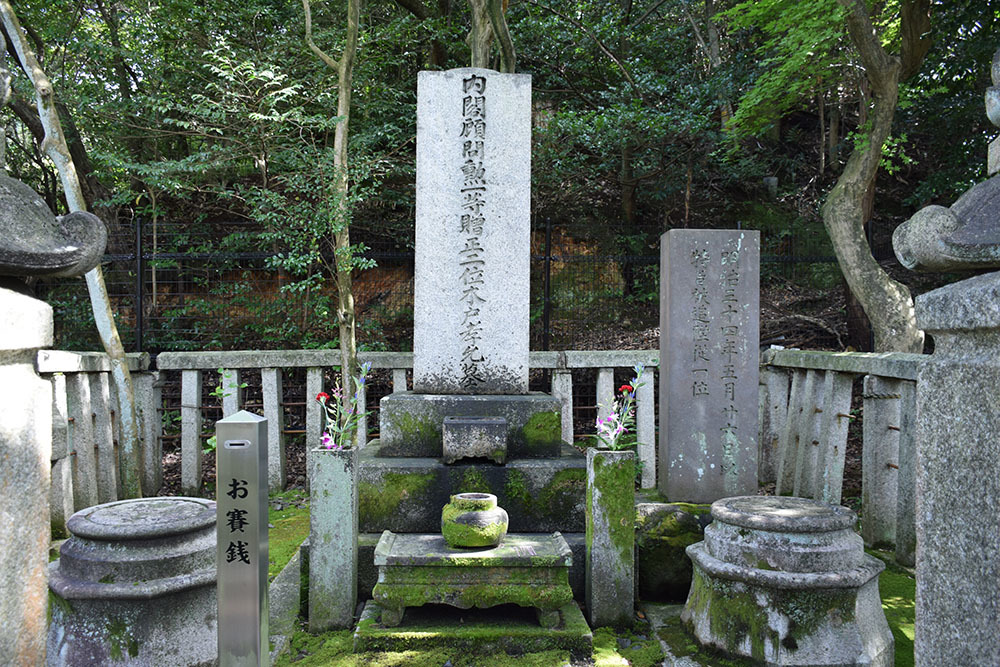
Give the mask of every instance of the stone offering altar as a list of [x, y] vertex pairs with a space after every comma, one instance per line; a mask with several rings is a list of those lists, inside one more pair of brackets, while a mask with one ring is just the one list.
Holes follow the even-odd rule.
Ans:
[[789, 497], [744, 496], [717, 500], [711, 507], [713, 522], [705, 529], [705, 540], [686, 548], [694, 566], [694, 577], [682, 618], [703, 645], [710, 645], [730, 655], [754, 659], [768, 665], [859, 665], [889, 667], [893, 664], [893, 639], [880, 604], [878, 576], [885, 566], [881, 561], [864, 553], [862, 538], [853, 531], [857, 518], [852, 510], [808, 499]]
[[536, 609], [540, 625], [549, 628], [556, 628], [562, 621], [560, 610], [573, 600], [567, 573], [573, 560], [571, 550], [559, 532], [546, 536], [508, 534], [500, 547], [464, 550], [449, 548], [441, 535], [396, 534], [385, 530], [375, 550], [375, 564], [378, 569], [378, 582], [373, 591], [373, 599], [381, 606], [381, 624], [392, 627], [401, 623], [405, 609], [433, 603], [448, 605], [462, 609], [491, 607], [503, 604], [512, 604]]

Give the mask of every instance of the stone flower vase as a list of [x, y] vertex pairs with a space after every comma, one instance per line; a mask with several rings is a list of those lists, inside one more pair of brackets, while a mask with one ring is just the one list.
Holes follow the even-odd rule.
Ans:
[[320, 632], [335, 628], [351, 628], [357, 599], [359, 476], [359, 450], [355, 448], [337, 450], [314, 448], [309, 452], [310, 512], [309, 595], [308, 601], [309, 627], [311, 632]]
[[448, 546], [455, 548], [497, 547], [506, 535], [508, 527], [508, 513], [497, 505], [496, 495], [483, 493], [460, 493], [451, 496], [451, 501], [442, 509], [442, 534]]

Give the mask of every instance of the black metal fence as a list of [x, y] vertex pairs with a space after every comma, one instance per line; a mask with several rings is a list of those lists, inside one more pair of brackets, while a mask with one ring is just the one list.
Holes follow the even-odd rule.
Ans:
[[[271, 263], [277, 249], [245, 249], [256, 228], [241, 222], [196, 225], [138, 220], [112, 232], [103, 269], [125, 349], [155, 353], [169, 350], [299, 348], [334, 346], [337, 340], [335, 287], [331, 283], [318, 289], [303, 289]], [[608, 329], [638, 331], [658, 326], [659, 257], [655, 254], [629, 255], [598, 254], [597, 246], [568, 248], [552, 242], [553, 223], [534, 231], [531, 266], [531, 349], [600, 349], [603, 335]], [[413, 297], [413, 251], [383, 243], [367, 254], [378, 266], [357, 273], [354, 281], [359, 343], [371, 349], [407, 350], [411, 344]], [[839, 280], [839, 271], [823, 234], [784, 230], [780, 233], [762, 231], [762, 278], [813, 282]], [[56, 312], [56, 346], [62, 349], [100, 349], [84, 282], [80, 279], [39, 284], [39, 296], [51, 302]]]

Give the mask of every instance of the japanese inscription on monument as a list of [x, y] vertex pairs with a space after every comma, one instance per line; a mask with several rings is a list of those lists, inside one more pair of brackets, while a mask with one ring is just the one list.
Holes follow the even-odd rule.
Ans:
[[661, 237], [661, 373], [666, 375], [661, 387], [661, 412], [664, 423], [660, 432], [660, 461], [657, 486], [670, 500], [710, 502], [721, 497], [756, 492], [756, 464], [759, 303], [759, 231], [673, 230]]
[[500, 74], [489, 70], [468, 68], [441, 72], [420, 72], [418, 81], [416, 250], [414, 292], [414, 389], [417, 393], [466, 394], [523, 394], [527, 392], [530, 196], [530, 75]]

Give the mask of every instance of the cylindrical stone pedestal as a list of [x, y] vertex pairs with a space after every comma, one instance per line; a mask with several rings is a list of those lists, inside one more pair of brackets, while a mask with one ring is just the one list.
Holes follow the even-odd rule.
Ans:
[[694, 577], [682, 618], [700, 642], [734, 656], [751, 658], [767, 665], [864, 665], [872, 667], [890, 667], [893, 663], [893, 640], [883, 612], [878, 589], [878, 576], [885, 564], [864, 552], [862, 539], [853, 530], [857, 518], [851, 510], [804, 498], [745, 496], [718, 500], [712, 506], [713, 523], [705, 530], [705, 540], [686, 548], [694, 567]]
[[216, 502], [198, 498], [151, 498], [120, 501], [91, 507], [74, 514], [66, 524], [72, 537], [63, 544], [60, 559], [50, 564], [49, 573], [51, 623], [48, 634], [48, 665], [190, 665], [213, 664], [217, 657], [216, 622]]

